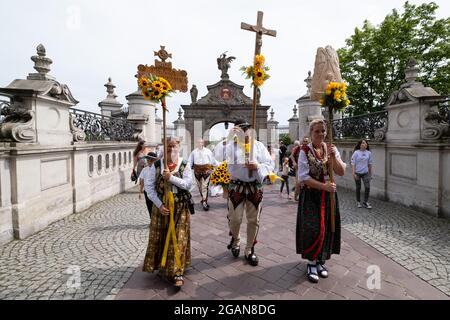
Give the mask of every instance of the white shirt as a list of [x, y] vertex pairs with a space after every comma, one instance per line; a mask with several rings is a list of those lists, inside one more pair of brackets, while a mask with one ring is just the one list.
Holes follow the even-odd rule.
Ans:
[[144, 167], [141, 171], [140, 176], [139, 174], [139, 179], [144, 181], [144, 189], [148, 196], [150, 188], [149, 181], [150, 183], [150, 168], [154, 166], [152, 165], [151, 167], [149, 166]]
[[233, 141], [229, 141], [226, 147], [226, 151], [228, 167], [232, 180], [240, 180], [245, 182], [249, 182], [257, 180], [261, 183], [267, 175], [274, 171], [274, 168], [270, 154], [264, 144], [258, 141], [254, 143], [253, 157], [249, 157], [256, 163], [258, 168], [253, 174], [251, 178], [249, 176], [249, 170], [245, 166], [245, 151], [239, 143], [236, 146]]
[[[299, 182], [303, 182], [312, 178], [309, 174], [310, 170], [309, 165], [306, 154], [305, 153], [303, 149], [302, 148], [299, 155], [298, 166], [298, 170], [297, 177]], [[341, 160], [340, 154], [336, 146], [336, 154], [335, 156], [337, 160]], [[313, 151], [313, 147], [311, 142], [308, 145], [309, 149]], [[345, 169], [346, 165], [344, 162], [344, 167]]]
[[[144, 168], [148, 171], [144, 179], [144, 187], [148, 197], [155, 205], [156, 207], [161, 208], [162, 202], [158, 196], [155, 188], [156, 180], [156, 170], [154, 164], [153, 166]], [[172, 192], [176, 193], [178, 188], [190, 191], [192, 187], [192, 171], [188, 163], [184, 170], [183, 174], [183, 178], [179, 178], [172, 175], [169, 181], [172, 185]], [[173, 172], [178, 172], [178, 171], [183, 159], [180, 156], [176, 167]], [[161, 175], [164, 169], [164, 159], [161, 159]], [[144, 169], [141, 173], [142, 176]]]
[[226, 143], [226, 139], [224, 139], [217, 144], [214, 149], [213, 152], [214, 157], [217, 161], [222, 162], [226, 160], [226, 144], [224, 146], [224, 142]]
[[189, 157], [188, 162], [191, 168], [194, 164], [197, 165], [201, 165], [210, 164], [214, 166], [218, 166], [219, 164], [215, 158], [214, 157], [212, 151], [207, 148], [203, 147], [202, 149], [197, 148], [193, 150]]

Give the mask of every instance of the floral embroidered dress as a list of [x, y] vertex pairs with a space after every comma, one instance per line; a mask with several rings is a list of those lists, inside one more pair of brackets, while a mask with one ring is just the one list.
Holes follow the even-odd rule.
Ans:
[[192, 172], [187, 161], [180, 158], [178, 164], [171, 172], [172, 176], [170, 182], [175, 201], [174, 220], [178, 251], [180, 253], [181, 267], [176, 266], [173, 242], [169, 243], [166, 266], [161, 268], [161, 262], [167, 233], [169, 224], [169, 216], [163, 216], [159, 210], [162, 201], [164, 190], [164, 180], [162, 174], [164, 167], [163, 161], [158, 159], [151, 168], [152, 187], [149, 193], [149, 197], [154, 203], [150, 228], [148, 245], [143, 267], [143, 271], [152, 272], [159, 269], [160, 274], [170, 280], [175, 276], [181, 276], [185, 273], [185, 268], [189, 266], [191, 261], [190, 240], [190, 215], [189, 206], [191, 195], [189, 191], [192, 186]]
[[[340, 254], [341, 236], [341, 227], [339, 207], [337, 193], [335, 193], [335, 232], [332, 234], [330, 216], [330, 193], [326, 191], [311, 188], [304, 185], [300, 195], [297, 216], [296, 235], [296, 248], [297, 254], [301, 254], [303, 259], [324, 261], [330, 259], [331, 254]], [[328, 157], [325, 142], [322, 146], [322, 151], [323, 157], [319, 157], [311, 144], [302, 146], [299, 157], [298, 182], [304, 182], [309, 179], [314, 179], [323, 183], [328, 179]], [[336, 148], [336, 159], [340, 159], [340, 154]]]

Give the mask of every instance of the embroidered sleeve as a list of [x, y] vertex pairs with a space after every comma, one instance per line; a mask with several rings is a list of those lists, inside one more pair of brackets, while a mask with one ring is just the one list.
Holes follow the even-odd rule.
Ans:
[[299, 156], [298, 165], [298, 176], [297, 174], [298, 181], [303, 182], [307, 180], [311, 179], [311, 176], [309, 174], [310, 169], [309, 166], [306, 154], [304, 149], [303, 148], [300, 152]]
[[169, 178], [169, 182], [173, 184], [179, 188], [189, 191], [192, 187], [192, 171], [189, 165], [186, 165], [183, 172], [183, 178], [179, 178], [172, 175], [170, 179]]

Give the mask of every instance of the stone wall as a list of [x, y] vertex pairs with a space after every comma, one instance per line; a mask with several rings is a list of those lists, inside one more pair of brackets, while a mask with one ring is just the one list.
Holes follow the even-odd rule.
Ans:
[[0, 148], [0, 197], [1, 201], [0, 214], [0, 243], [4, 243], [14, 239], [22, 239], [43, 229], [50, 224], [71, 214], [83, 211], [96, 203], [128, 189], [135, 185], [130, 179], [133, 164], [132, 155], [135, 143], [112, 142], [95, 144], [77, 143], [68, 147], [61, 147], [49, 148], [34, 144], [15, 146], [4, 146]]
[[[373, 177], [370, 195], [377, 198], [394, 202], [422, 211], [434, 216], [450, 219], [450, 145], [442, 143], [409, 145], [405, 144], [389, 144], [381, 142], [371, 142], [370, 147], [373, 157]], [[338, 186], [355, 190], [355, 183], [352, 177], [351, 158], [356, 141], [340, 141], [335, 143], [339, 150], [343, 161], [348, 165], [345, 176], [336, 178]], [[362, 197], [364, 188], [362, 185]]]

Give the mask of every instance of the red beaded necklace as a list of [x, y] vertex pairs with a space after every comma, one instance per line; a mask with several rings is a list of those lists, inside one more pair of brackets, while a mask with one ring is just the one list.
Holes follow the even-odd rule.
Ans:
[[171, 172], [176, 168], [177, 164], [178, 163], [168, 163], [168, 168]]

